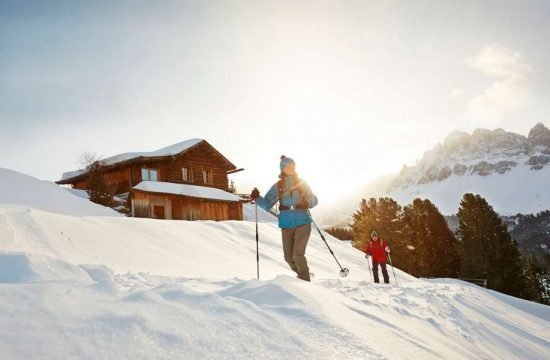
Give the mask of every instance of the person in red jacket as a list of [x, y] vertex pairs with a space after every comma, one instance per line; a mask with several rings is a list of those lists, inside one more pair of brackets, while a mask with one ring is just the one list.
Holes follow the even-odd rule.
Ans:
[[384, 280], [384, 283], [389, 283], [389, 276], [387, 270], [386, 264], [387, 260], [387, 253], [390, 253], [391, 249], [386, 242], [379, 238], [377, 231], [372, 231], [371, 236], [371, 241], [369, 241], [365, 249], [366, 256], [367, 262], [370, 255], [372, 257], [373, 273], [375, 283], [379, 283], [378, 268], [378, 264], [381, 267]]

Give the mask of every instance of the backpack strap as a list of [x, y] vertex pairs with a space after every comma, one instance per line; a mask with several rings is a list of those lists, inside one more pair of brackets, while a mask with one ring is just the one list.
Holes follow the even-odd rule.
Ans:
[[365, 253], [368, 253], [369, 249], [372, 253], [372, 241], [373, 240], [369, 239], [365, 247]]
[[294, 190], [297, 190], [302, 200], [306, 200], [305, 197], [303, 186], [303, 182], [301, 179], [297, 178], [298, 182], [298, 184], [290, 189], [289, 189], [285, 191], [285, 177], [283, 176], [277, 183], [278, 197], [278, 201], [281, 202], [284, 195], [288, 193], [290, 193]]
[[278, 192], [278, 201], [281, 202], [284, 195], [284, 177], [277, 182]]

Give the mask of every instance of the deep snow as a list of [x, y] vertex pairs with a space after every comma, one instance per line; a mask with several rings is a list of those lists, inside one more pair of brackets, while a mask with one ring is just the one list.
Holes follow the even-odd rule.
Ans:
[[[550, 307], [514, 298], [458, 281], [446, 279], [422, 280], [414, 278], [396, 269], [399, 286], [372, 285], [362, 253], [327, 235], [327, 239], [342, 264], [351, 270], [347, 278], [338, 278], [338, 267], [318, 235], [313, 232], [307, 255], [314, 278], [311, 284], [294, 278], [282, 258], [279, 230], [271, 215], [260, 211], [260, 281], [256, 280], [255, 225], [253, 221], [196, 222], [142, 219], [107, 216], [72, 216], [40, 210], [31, 203], [16, 207], [0, 204], [0, 359], [48, 359], [57, 358], [100, 359], [255, 359], [259, 358], [362, 359], [546, 359], [550, 349]], [[75, 209], [82, 209], [87, 200], [76, 196]], [[254, 207], [246, 206], [246, 219], [254, 218]], [[39, 204], [53, 187], [36, 194]]]
[[50, 212], [78, 216], [82, 215], [115, 216], [120, 217], [122, 215], [112, 209], [101, 206], [82, 199], [70, 192], [54, 183], [47, 181], [41, 181], [28, 175], [22, 174], [12, 170], [0, 167], [0, 207], [30, 208], [42, 210]]

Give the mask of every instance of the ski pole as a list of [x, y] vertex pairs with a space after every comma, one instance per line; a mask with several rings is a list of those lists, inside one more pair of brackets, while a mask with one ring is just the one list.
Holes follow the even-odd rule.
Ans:
[[394, 277], [396, 286], [398, 286], [398, 285], [395, 273], [393, 263], [392, 265], [391, 255], [388, 253], [387, 253], [390, 264], [392, 268], [392, 270]]
[[370, 265], [369, 259], [368, 255], [366, 255], [367, 265], [368, 263], [369, 272], [371, 280], [372, 284], [373, 283], [373, 279], [372, 272]]
[[312, 217], [310, 212], [308, 210], [308, 214], [319, 234], [337, 263], [341, 270], [340, 271], [340, 277], [346, 277], [349, 273], [349, 269], [347, 268], [342, 268], [342, 267], [339, 262], [334, 253], [328, 244], [320, 229], [315, 222]]
[[259, 242], [258, 223], [258, 208], [257, 199], [255, 202], [255, 217], [256, 237], [256, 245], [257, 265], [257, 278], [259, 281]]

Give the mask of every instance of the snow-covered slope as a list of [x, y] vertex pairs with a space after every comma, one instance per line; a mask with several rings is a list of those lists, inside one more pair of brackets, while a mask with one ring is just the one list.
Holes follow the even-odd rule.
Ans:
[[426, 198], [436, 204], [442, 213], [446, 215], [456, 214], [458, 210], [463, 194], [468, 193], [479, 194], [487, 199], [490, 205], [501, 215], [513, 215], [518, 213], [531, 214], [550, 209], [550, 165], [534, 173], [528, 165], [520, 164], [505, 174], [492, 174], [487, 176], [469, 175], [459, 176], [453, 175], [443, 181], [437, 181], [427, 184], [423, 184], [397, 189], [387, 194], [401, 204], [411, 203], [414, 198]]
[[[314, 278], [312, 283], [303, 282], [292, 275], [282, 257], [280, 232], [272, 216], [260, 211], [259, 238], [261, 281], [256, 280], [256, 254], [255, 223], [251, 221], [193, 222], [97, 216], [72, 216], [21, 207], [0, 206], [0, 358], [157, 359], [255, 359], [259, 358], [358, 359], [545, 359], [550, 348], [550, 308], [496, 293], [460, 281], [416, 279], [396, 269], [399, 286], [372, 284], [362, 253], [327, 235], [327, 239], [342, 265], [351, 269], [348, 278], [338, 278], [339, 269], [317, 233], [312, 234], [307, 255]], [[254, 208], [247, 205], [246, 218], [254, 217]]]
[[107, 216], [123, 216], [110, 208], [98, 205], [87, 200], [82, 197], [70, 192], [56, 184], [48, 181], [42, 181], [30, 176], [8, 169], [0, 168], [0, 207], [15, 207], [29, 209], [34, 209], [63, 214], [80, 216], [84, 215]]
[[[15, 251], [59, 257], [75, 264], [89, 263], [106, 265], [118, 273], [133, 272], [148, 272], [161, 275], [172, 276], [207, 277], [221, 279], [229, 277], [251, 278], [256, 276], [256, 256], [255, 225], [252, 221], [202, 222], [171, 221], [118, 217], [75, 217], [32, 210], [0, 209], [0, 226], [3, 235], [0, 239], [0, 250]], [[291, 274], [283, 259], [280, 241], [280, 231], [275, 223], [263, 222], [259, 227], [259, 236], [261, 255], [261, 277], [273, 277], [279, 274]], [[338, 269], [318, 234], [313, 234], [308, 252], [308, 259], [316, 276], [326, 278], [338, 275]], [[364, 259], [353, 249], [333, 239], [335, 251], [350, 256], [358, 270], [351, 277], [365, 278]]]
[[398, 287], [374, 286], [366, 281], [340, 280], [318, 280], [309, 284], [288, 276], [262, 281], [227, 278], [221, 281], [181, 277], [162, 278], [145, 274], [124, 274], [114, 276], [101, 267], [74, 267], [74, 273], [88, 272], [89, 278], [79, 282], [63, 280], [45, 282], [0, 284], [0, 306], [4, 311], [0, 312], [0, 353], [3, 359], [38, 359], [61, 358], [96, 359], [286, 359], [290, 358], [325, 359], [546, 359], [550, 345], [548, 309], [540, 305], [521, 301], [470, 285], [443, 280], [427, 282], [407, 282]]
[[389, 196], [404, 204], [409, 203], [416, 197], [427, 198], [434, 202], [444, 214], [456, 213], [463, 194], [469, 192], [483, 195], [496, 210], [503, 215], [521, 213], [536, 213], [550, 208], [550, 191], [548, 191], [550, 182], [550, 131], [542, 124], [537, 124], [529, 133], [527, 137], [499, 129], [493, 131], [481, 129], [475, 130], [472, 135], [457, 131], [450, 134], [445, 141], [426, 153], [416, 165], [411, 167], [404, 166], [399, 175], [391, 183], [387, 191]]

